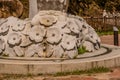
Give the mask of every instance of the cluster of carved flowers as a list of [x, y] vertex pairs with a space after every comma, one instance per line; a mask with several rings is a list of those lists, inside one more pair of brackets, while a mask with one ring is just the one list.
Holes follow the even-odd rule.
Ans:
[[[77, 48], [81, 46], [85, 46], [88, 51], [93, 51], [100, 48], [99, 44], [100, 42], [100, 40], [94, 29], [90, 26], [80, 17], [69, 15], [66, 16], [66, 14], [58, 11], [41, 11], [31, 20], [21, 20], [17, 18], [14, 17], [10, 17], [0, 22], [0, 53], [3, 55], [13, 56], [13, 57], [17, 56], [34, 57], [32, 56], [45, 57], [59, 57], [59, 58], [63, 57], [74, 58], [77, 54], [78, 56]], [[92, 48], [88, 46], [92, 44]]]
[[15, 45], [19, 45], [21, 41], [21, 36], [17, 33], [11, 33], [8, 37], [8, 41], [7, 39], [8, 44], [12, 45], [13, 47]]

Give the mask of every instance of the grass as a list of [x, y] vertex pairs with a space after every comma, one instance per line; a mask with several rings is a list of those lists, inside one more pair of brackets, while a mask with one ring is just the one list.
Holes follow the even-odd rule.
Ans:
[[72, 75], [76, 75], [87, 74], [91, 75], [89, 74], [101, 73], [105, 72], [109, 72], [112, 71], [108, 68], [102, 67], [95, 67], [97, 68], [93, 68], [88, 70], [79, 70], [71, 72], [67, 71], [69, 72], [60, 72], [55, 74], [54, 76], [63, 76]]
[[[96, 31], [99, 36], [108, 35], [113, 35], [115, 33], [112, 31]], [[120, 28], [118, 33], [120, 34]]]
[[112, 35], [113, 33], [113, 31], [97, 31], [97, 33], [99, 36], [108, 35]]
[[38, 75], [27, 74], [29, 75], [17, 74], [1, 74], [0, 79], [1, 80], [20, 80], [30, 78], [36, 77]]
[[23, 79], [32, 78], [40, 76], [48, 76], [57, 77], [61, 76], [74, 75], [80, 75], [85, 74], [89, 75], [97, 73], [109, 72], [112, 71], [108, 68], [102, 67], [95, 67], [97, 68], [93, 68], [88, 70], [79, 70], [73, 71], [69, 72], [71, 71], [65, 72], [59, 72], [55, 74], [42, 74], [34, 75], [30, 74], [26, 75], [14, 74], [3, 74], [0, 76], [0, 80], [18, 80], [19, 78], [19, 80]]
[[78, 54], [85, 54], [83, 53], [87, 52], [86, 48], [83, 46], [82, 46], [78, 48]]

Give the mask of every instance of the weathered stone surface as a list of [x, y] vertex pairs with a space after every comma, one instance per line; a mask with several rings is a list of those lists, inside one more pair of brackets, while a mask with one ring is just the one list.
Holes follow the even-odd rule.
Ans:
[[2, 53], [5, 48], [5, 43], [4, 39], [0, 38], [0, 53]]
[[45, 26], [50, 26], [57, 22], [57, 20], [55, 16], [47, 15], [43, 16], [42, 16], [38, 19], [40, 20], [40, 24], [44, 25]]
[[27, 50], [25, 52], [25, 57], [32, 57], [36, 54], [38, 54], [40, 56], [44, 55], [43, 54], [43, 47], [39, 44], [35, 45], [34, 43], [33, 45], [29, 46]]
[[68, 51], [65, 52], [65, 53], [68, 58], [72, 58], [72, 59], [76, 57], [78, 54], [78, 50], [76, 49]]
[[8, 44], [13, 45], [11, 46], [19, 45], [21, 41], [21, 36], [19, 34], [15, 33], [11, 33], [8, 38]]
[[38, 15], [36, 15], [32, 18], [31, 23], [33, 25], [39, 25], [40, 23], [39, 18], [41, 17]]
[[61, 58], [64, 54], [65, 53], [61, 46], [59, 45], [55, 46], [54, 47], [53, 55], [51, 56]]
[[69, 19], [68, 22], [67, 27], [73, 32], [77, 34], [78, 34], [80, 30], [79, 29], [78, 25], [75, 23], [74, 19]]
[[23, 20], [18, 20], [16, 24], [15, 22], [15, 25], [12, 27], [13, 31], [20, 31], [24, 30], [25, 26], [25, 24]]
[[6, 22], [5, 24], [2, 24], [0, 28], [0, 35], [4, 35], [8, 33], [7, 32], [9, 31], [9, 25], [8, 27]]
[[87, 51], [91, 52], [99, 49], [100, 47], [100, 39], [93, 28], [84, 21], [85, 20], [80, 17], [71, 15], [65, 16], [68, 14], [62, 13], [64, 12], [49, 10], [51, 11], [41, 11], [31, 20], [25, 19], [27, 20], [21, 20], [17, 18], [13, 17], [10, 17], [4, 20], [1, 20], [0, 31], [1, 39], [5, 40], [3, 45], [2, 42], [1, 40], [1, 46], [4, 45], [8, 45], [7, 46], [4, 51], [2, 47], [0, 53], [2, 54], [6, 51], [6, 55], [11, 56], [17, 56], [22, 57], [20, 56], [31, 57], [46, 57], [63, 58], [61, 57], [68, 58], [75, 58], [78, 54], [77, 48], [83, 46], [85, 47]]
[[20, 56], [24, 56], [24, 51], [20, 46], [16, 46], [13, 48], [17, 56], [22, 57]]
[[62, 47], [66, 50], [71, 50], [75, 48], [76, 44], [76, 40], [75, 36], [68, 35], [64, 34], [63, 36], [62, 43], [61, 42]]
[[85, 41], [83, 44], [83, 45], [86, 49], [87, 51], [92, 52], [94, 51], [94, 47], [93, 43], [89, 42], [90, 41]]
[[46, 32], [44, 28], [41, 27], [43, 26], [37, 25], [33, 27], [32, 27], [29, 33], [30, 39], [33, 41], [37, 42], [41, 42], [43, 40], [43, 36], [44, 37]]
[[4, 52], [3, 55], [11, 57], [15, 57], [16, 55], [16, 54], [13, 48], [8, 45], [7, 44]]
[[22, 35], [21, 39], [22, 37], [21, 42], [20, 46], [22, 47], [26, 47], [31, 45], [29, 44], [33, 44], [32, 43], [29, 38], [28, 36]]
[[60, 43], [58, 42], [62, 39], [61, 32], [58, 28], [48, 28], [47, 31], [46, 38], [47, 36], [47, 41], [52, 44], [55, 44]]

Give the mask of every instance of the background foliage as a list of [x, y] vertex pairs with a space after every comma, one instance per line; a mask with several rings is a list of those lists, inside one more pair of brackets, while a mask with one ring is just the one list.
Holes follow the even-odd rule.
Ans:
[[[120, 11], [120, 0], [70, 0], [68, 11], [68, 13], [75, 14], [73, 15], [88, 16], [98, 16], [102, 15], [103, 10], [105, 9], [110, 12], [116, 11]], [[25, 18], [28, 17], [28, 16], [29, 11], [28, 13], [29, 9], [28, 7], [29, 7], [28, 1], [30, 0], [20, 0], [24, 5], [24, 12], [21, 18]]]
[[68, 11], [70, 13], [79, 15], [84, 16], [98, 16], [98, 14], [101, 15], [104, 9], [105, 9], [110, 12], [119, 11], [120, 11], [120, 0], [70, 0], [70, 3]]

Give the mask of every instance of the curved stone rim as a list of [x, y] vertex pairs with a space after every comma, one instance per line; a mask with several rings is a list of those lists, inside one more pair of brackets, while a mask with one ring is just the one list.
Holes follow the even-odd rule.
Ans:
[[[70, 60], [83, 59], [94, 57], [97, 57], [103, 55], [110, 54], [108, 53], [112, 52], [112, 48], [111, 50], [110, 48], [103, 46], [100, 47], [104, 49], [107, 51], [100, 53], [102, 54], [98, 54], [90, 53], [88, 54], [92, 54], [94, 55], [80, 57], [77, 57], [73, 59], [63, 58], [46, 58], [32, 57], [8, 57], [0, 56], [0, 59], [13, 60], [26, 61], [59, 61]], [[78, 56], [79, 56], [79, 55], [78, 54]]]
[[74, 59], [66, 60], [62, 61], [62, 62], [58, 60], [56, 61], [30, 61], [18, 60], [0, 59], [0, 73], [9, 74], [25, 74], [23, 75], [32, 74], [36, 75], [41, 74], [54, 74], [60, 72], [65, 72], [69, 71], [70, 72], [78, 70], [85, 70], [94, 68], [99, 67], [105, 67], [107, 68], [116, 67], [120, 66], [120, 57], [119, 50], [120, 52], [120, 47], [113, 46], [107, 45], [102, 45], [109, 48], [109, 49], [113, 49], [111, 50], [113, 51], [108, 54], [99, 56], [100, 57], [96, 57], [81, 59]]

